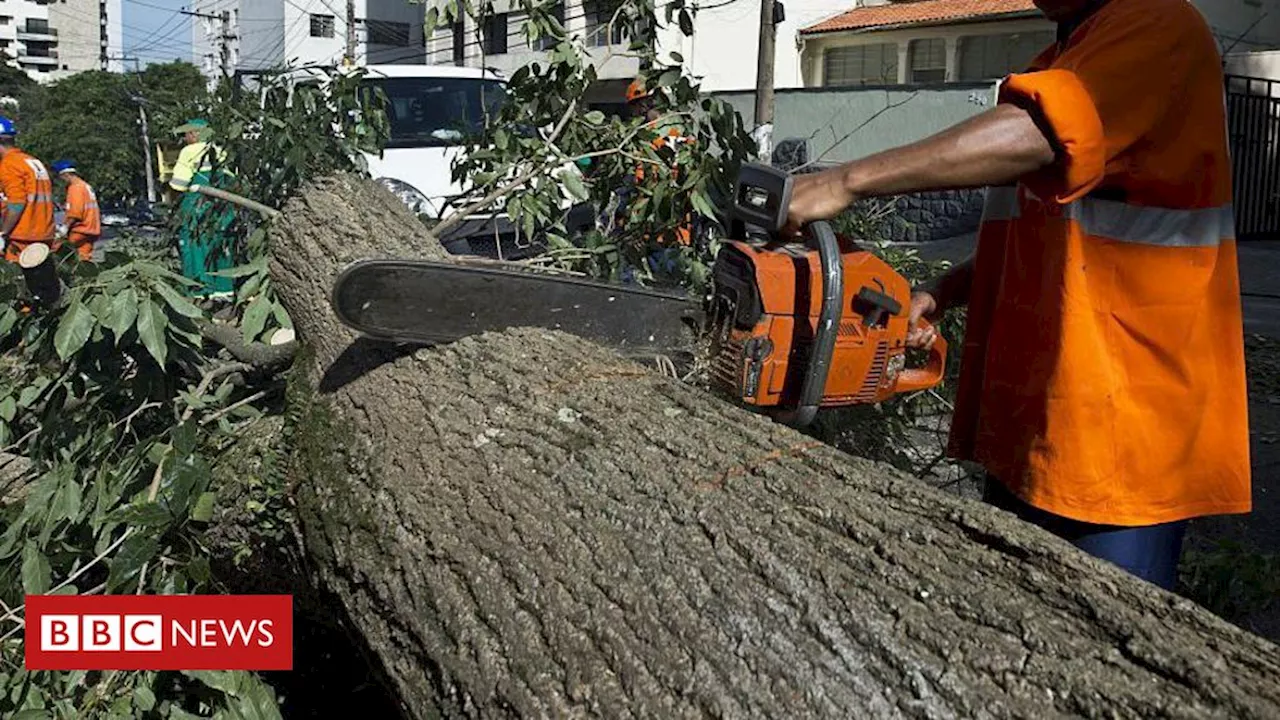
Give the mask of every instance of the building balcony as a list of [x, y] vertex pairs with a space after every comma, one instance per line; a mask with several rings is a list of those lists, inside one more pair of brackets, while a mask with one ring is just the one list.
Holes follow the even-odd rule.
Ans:
[[19, 51], [18, 56], [18, 60], [20, 64], [58, 66], [58, 55], [56, 51], [48, 51], [42, 54], [32, 54], [28, 51]]
[[30, 30], [19, 28], [16, 34], [16, 39], [20, 41], [56, 43], [59, 40], [55, 29], [42, 30]]
[[54, 43], [58, 41], [58, 30], [49, 26], [47, 22], [34, 22], [29, 20], [24, 24], [17, 26], [17, 39], [21, 41], [40, 42]]

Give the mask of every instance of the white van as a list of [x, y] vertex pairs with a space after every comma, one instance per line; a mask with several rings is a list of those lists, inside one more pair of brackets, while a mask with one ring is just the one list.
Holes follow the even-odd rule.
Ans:
[[[400, 197], [417, 214], [439, 219], [457, 209], [447, 204], [465, 189], [451, 179], [451, 165], [462, 149], [464, 137], [483, 128], [487, 114], [495, 113], [507, 96], [500, 76], [485, 69], [435, 65], [366, 65], [362, 82], [379, 88], [386, 95], [390, 135], [382, 157], [366, 155], [371, 175]], [[515, 259], [536, 251], [530, 239], [524, 238], [503, 214], [483, 213], [455, 227], [441, 241], [450, 252]]]

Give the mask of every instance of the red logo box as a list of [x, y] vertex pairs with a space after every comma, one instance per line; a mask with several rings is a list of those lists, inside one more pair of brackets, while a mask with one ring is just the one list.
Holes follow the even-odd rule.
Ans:
[[291, 595], [159, 595], [58, 596], [27, 596], [25, 602], [25, 665], [28, 670], [292, 670], [293, 655], [293, 613]]

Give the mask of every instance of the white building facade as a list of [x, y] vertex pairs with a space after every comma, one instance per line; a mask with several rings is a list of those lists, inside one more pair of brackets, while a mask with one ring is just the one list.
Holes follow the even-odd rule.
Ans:
[[0, 49], [9, 64], [17, 66], [38, 82], [49, 82], [86, 70], [120, 70], [122, 51], [122, 0], [63, 0], [59, 2], [33, 2], [29, 0], [0, 0]]
[[[959, 81], [989, 74], [1000, 63], [997, 54], [1014, 63], [1027, 54], [1027, 47], [1053, 38], [1053, 26], [1026, 0], [778, 0], [783, 12], [776, 27], [774, 83], [778, 89], [823, 86], [830, 75], [822, 58], [845, 56], [846, 66], [859, 62], [845, 46], [878, 45], [880, 54], [891, 53], [892, 76], [883, 78], [882, 84]], [[687, 37], [673, 27], [662, 27], [657, 36], [660, 55], [678, 51], [688, 72], [699, 79], [705, 92], [748, 90], [756, 85], [760, 4], [743, 0], [706, 0], [694, 18], [694, 33]], [[546, 54], [525, 40], [522, 14], [501, 0], [495, 0], [497, 15], [482, 28], [469, 18], [453, 26], [437, 28], [427, 43], [427, 63], [490, 67], [507, 73]], [[608, 36], [608, 21], [616, 4], [599, 0], [565, 0], [558, 8], [570, 34], [582, 36], [591, 48], [601, 81], [599, 97], [588, 100], [619, 99], [626, 82], [638, 72], [636, 60], [610, 54], [625, 49], [625, 38]], [[1280, 49], [1280, 0], [1192, 0], [1207, 18], [1224, 51]], [[840, 25], [834, 21], [847, 13], [909, 7], [916, 20]], [[1007, 35], [1007, 39], [973, 41], [962, 38]]]
[[[286, 65], [329, 65], [341, 63], [346, 53], [348, 30], [346, 3], [335, 0], [196, 0], [192, 9], [198, 15], [192, 24], [193, 61], [211, 80], [240, 71], [258, 71]], [[354, 0], [354, 64], [423, 64], [425, 60], [423, 36], [424, 7], [402, 0]]]

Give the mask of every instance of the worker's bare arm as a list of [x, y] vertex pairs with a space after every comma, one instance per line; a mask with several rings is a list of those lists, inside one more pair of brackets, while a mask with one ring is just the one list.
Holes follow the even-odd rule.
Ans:
[[916, 143], [886, 151], [821, 172], [796, 177], [787, 226], [793, 232], [805, 223], [835, 217], [860, 198], [928, 191], [979, 187], [1008, 184], [1054, 162], [1056, 154], [1053, 144], [1032, 112], [1015, 105], [1004, 104]]
[[20, 203], [14, 204], [12, 203], [7, 205], [6, 212], [6, 218], [2, 229], [0, 229], [0, 235], [7, 239], [18, 224], [25, 209], [25, 204]]

